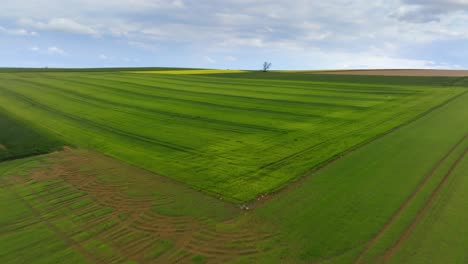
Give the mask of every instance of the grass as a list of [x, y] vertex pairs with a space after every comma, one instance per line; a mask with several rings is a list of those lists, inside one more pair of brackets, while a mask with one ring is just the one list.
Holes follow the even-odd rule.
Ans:
[[16, 174], [24, 174], [25, 171], [30, 171], [32, 167], [36, 167], [45, 159], [42, 157], [35, 157], [31, 159], [10, 161], [0, 163], [0, 207], [2, 211], [0, 218], [0, 257], [1, 263], [87, 263], [86, 259], [58, 237], [54, 231], [50, 229], [46, 223], [41, 221], [40, 216], [36, 215], [26, 201], [24, 196], [21, 194], [32, 190], [25, 186], [18, 185], [13, 188], [5, 188], [6, 184], [4, 175], [12, 171]]
[[[468, 93], [460, 98], [424, 117], [366, 146], [359, 149], [309, 178], [296, 187], [271, 200], [255, 212], [265, 221], [273, 221], [287, 238], [283, 240], [291, 242], [294, 253], [305, 260], [319, 259], [333, 263], [348, 263], [353, 262], [372, 238], [379, 232], [406, 199], [416, 188], [422, 179], [449, 150], [468, 133]], [[393, 241], [398, 238], [397, 234], [392, 237]]]
[[171, 70], [163, 71], [159, 70], [153, 71], [148, 70], [142, 71], [131, 71], [129, 72], [135, 73], [156, 74], [184, 75], [188, 75], [211, 74], [215, 74], [236, 73], [241, 73], [246, 71], [238, 70], [210, 70], [206, 69], [200, 70], [181, 70], [177, 69], [179, 70]]
[[[232, 204], [203, 194], [171, 180], [89, 151], [76, 150], [0, 163], [0, 201], [5, 201], [7, 214], [0, 215], [0, 246], [0, 262], [7, 263], [18, 255], [28, 263], [34, 257], [50, 251], [56, 253], [49, 255], [53, 260], [69, 253], [79, 264], [99, 257], [100, 262], [110, 261], [136, 263], [150, 259], [163, 263], [183, 262], [204, 263], [225, 263], [229, 260], [234, 263], [352, 263], [404, 202], [428, 173], [468, 131], [468, 94], [464, 94], [414, 121], [346, 155], [329, 166], [305, 178], [300, 182], [248, 211], [241, 210]], [[464, 238], [456, 238], [454, 225], [460, 229], [465, 220], [463, 213], [454, 213], [463, 209], [465, 184], [462, 176], [466, 169], [466, 158], [457, 170], [436, 204], [448, 206], [437, 214], [430, 213], [413, 240], [419, 241], [426, 225], [436, 235], [421, 246], [409, 243], [408, 250], [421, 249], [426, 253], [439, 246], [437, 239], [447, 233], [445, 238], [458, 245], [439, 258], [451, 262], [463, 253]], [[420, 208], [425, 202], [426, 194], [433, 191], [435, 184], [429, 184], [428, 189], [422, 192], [423, 199], [415, 199], [415, 208]], [[73, 247], [62, 245], [58, 241], [71, 240], [87, 252], [86, 258]], [[400, 236], [400, 232], [395, 232], [386, 237], [391, 244]], [[412, 264], [411, 253], [395, 258]], [[401, 216], [411, 220], [415, 213], [410, 208], [409, 213]], [[40, 243], [36, 239], [50, 239]], [[40, 260], [46, 262], [47, 254]], [[447, 161], [453, 162], [451, 155]]]
[[[35, 225], [35, 226], [9, 234], [0, 237], [1, 253], [0, 258], [4, 264], [11, 263], [87, 263], [85, 258], [75, 251], [69, 248], [66, 244], [56, 237], [54, 233], [42, 225]], [[16, 253], [21, 252], [21, 254]]]
[[65, 144], [61, 140], [42, 131], [39, 131], [31, 126], [14, 118], [6, 113], [0, 108], [0, 162], [6, 160], [41, 154], [60, 149]]
[[418, 219], [429, 201], [438, 195], [436, 191], [439, 185], [445, 182], [443, 179], [449, 176], [453, 167], [459, 158], [468, 147], [468, 140], [464, 137], [443, 159], [436, 164], [430, 172], [425, 176], [427, 180], [423, 181], [423, 185], [415, 191], [415, 195], [410, 197], [411, 198], [400, 211], [397, 217], [391, 220], [391, 224], [383, 231], [381, 231], [378, 237], [368, 244], [367, 250], [362, 252], [359, 263], [374, 263], [387, 262], [388, 259], [398, 247], [397, 241], [404, 240], [405, 235], [410, 227], [418, 223]]
[[191, 70], [201, 70], [203, 69], [183, 68], [179, 68], [157, 67], [135, 67], [127, 68], [123, 67], [103, 68], [24, 68], [4, 67], [0, 67], [0, 72], [5, 73], [9, 73], [38, 72], [112, 72], [135, 71], [168, 71]]
[[172, 247], [172, 243], [170, 241], [162, 240], [158, 240], [147, 254], [145, 254], [145, 259], [151, 260], [152, 259], [156, 259]]
[[[125, 164], [99, 154], [82, 150], [73, 150], [0, 163], [0, 205], [3, 211], [0, 217], [0, 263], [32, 262], [36, 256], [39, 263], [50, 261], [57, 263], [67, 262], [58, 256], [69, 255], [71, 263], [104, 262], [113, 261], [121, 263], [131, 261], [138, 263], [166, 259], [177, 258], [185, 237], [195, 235], [199, 232], [211, 239], [216, 239], [211, 232], [217, 233], [218, 227], [222, 229], [222, 237], [233, 235], [233, 239], [238, 230], [226, 230], [224, 222], [237, 216], [240, 210], [232, 205], [201, 193], [164, 178]], [[201, 252], [194, 254], [188, 252], [182, 256], [199, 263], [207, 257]], [[252, 241], [239, 241], [241, 250], [247, 245], [252, 245]], [[202, 239], [195, 246], [208, 242]], [[174, 215], [172, 210], [177, 210], [178, 214]], [[253, 233], [248, 239], [255, 238]], [[131, 190], [130, 194], [126, 194], [126, 190]], [[197, 208], [194, 204], [203, 206]]]
[[464, 263], [466, 260], [466, 249], [468, 234], [465, 225], [468, 220], [468, 215], [466, 210], [466, 206], [468, 185], [468, 159], [466, 154], [464, 158], [453, 172], [450, 179], [443, 188], [440, 194], [424, 215], [420, 222], [400, 248], [390, 260], [389, 263]]
[[7, 111], [58, 135], [71, 144], [93, 149], [190, 185], [195, 188], [237, 203], [254, 200], [259, 195], [277, 190], [352, 148], [356, 147], [406, 122], [466, 91], [466, 88], [436, 86], [429, 88], [418, 86], [420, 82], [416, 81], [410, 86], [381, 84], [350, 83], [337, 81], [333, 77], [327, 81], [303, 81], [304, 75], [295, 75], [295, 80], [274, 80], [281, 77], [284, 73], [267, 73], [272, 79], [256, 78], [261, 73], [237, 73], [206, 75], [145, 74], [109, 72], [21, 72], [0, 74], [0, 102]]
[[[431, 77], [425, 76], [426, 77], [416, 76], [377, 76], [355, 75], [341, 75], [319, 74], [316, 73], [312, 74], [301, 72], [293, 72], [289, 71], [279, 72], [268, 72], [266, 73], [258, 71], [251, 71], [242, 73], [236, 74], [236, 78], [251, 79], [266, 79], [280, 81], [300, 81], [323, 82], [329, 82], [333, 79], [333, 82], [343, 83], [366, 84], [375, 84], [380, 85], [384, 84], [391, 85], [414, 85], [427, 87], [440, 86], [461, 86], [468, 87], [468, 77], [447, 77], [435, 76]], [[217, 74], [212, 77], [226, 77], [228, 78], [233, 77], [229, 74]]]

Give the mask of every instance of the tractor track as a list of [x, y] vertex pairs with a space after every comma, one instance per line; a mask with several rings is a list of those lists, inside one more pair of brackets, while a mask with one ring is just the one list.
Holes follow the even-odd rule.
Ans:
[[390, 219], [383, 227], [368, 243], [364, 249], [359, 255], [354, 262], [356, 264], [362, 263], [366, 255], [386, 232], [387, 232], [396, 221], [406, 209], [413, 200], [431, 178], [440, 167], [449, 157], [464, 141], [468, 136], [466, 134], [462, 139], [457, 142], [434, 166], [424, 177], [417, 186], [414, 191], [410, 194], [393, 215]]
[[425, 214], [425, 213], [432, 204], [443, 187], [454, 171], [463, 159], [468, 151], [466, 147], [462, 154], [458, 156], [456, 160], [439, 184], [437, 185], [436, 189], [432, 192], [430, 196], [424, 205], [419, 210], [417, 214], [411, 223], [410, 223], [402, 234], [394, 244], [385, 254], [383, 258], [384, 263], [388, 262], [405, 241], [406, 241], [422, 218]]

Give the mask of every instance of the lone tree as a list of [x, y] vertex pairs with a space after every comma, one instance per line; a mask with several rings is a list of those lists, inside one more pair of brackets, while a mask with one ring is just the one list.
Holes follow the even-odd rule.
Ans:
[[266, 60], [263, 64], [263, 72], [267, 72], [270, 68], [272, 64], [270, 63], [272, 62], [266, 62]]

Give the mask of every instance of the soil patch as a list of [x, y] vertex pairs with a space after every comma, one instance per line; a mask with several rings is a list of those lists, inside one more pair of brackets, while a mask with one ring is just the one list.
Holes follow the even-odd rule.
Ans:
[[468, 76], [468, 70], [437, 70], [427, 69], [429, 70], [423, 69], [388, 69], [384, 70], [347, 70], [325, 71], [321, 71], [307, 72], [313, 74], [326, 74], [349, 75], [364, 75], [387, 76], [425, 76], [432, 77], [430, 76], [451, 77], [463, 77]]
[[0, 144], [0, 151], [5, 150], [7, 150], [6, 146], [5, 146], [2, 144]]

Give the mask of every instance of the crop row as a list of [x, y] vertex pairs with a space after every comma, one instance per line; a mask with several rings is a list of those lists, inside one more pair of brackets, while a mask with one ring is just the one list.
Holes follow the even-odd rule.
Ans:
[[406, 122], [461, 93], [463, 88], [434, 88], [426, 89], [413, 86], [391, 87], [384, 85], [367, 85], [282, 81], [254, 80], [197, 76], [121, 73], [22, 73], [1, 75], [0, 100], [5, 109], [37, 125], [54, 132], [75, 145], [89, 147], [158, 173], [186, 183], [198, 189], [211, 193], [219, 193], [227, 199], [240, 202], [253, 199], [259, 194], [274, 190], [346, 151]]

